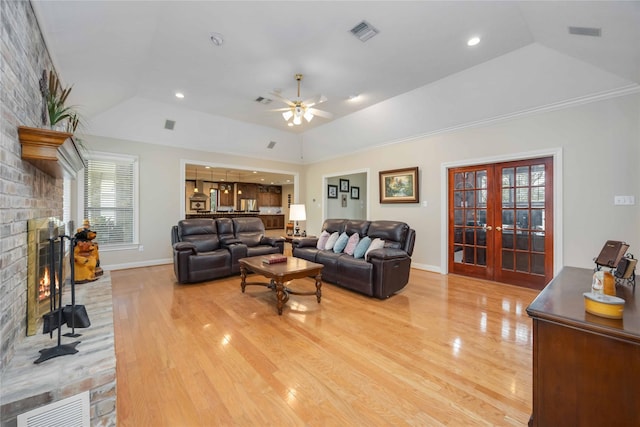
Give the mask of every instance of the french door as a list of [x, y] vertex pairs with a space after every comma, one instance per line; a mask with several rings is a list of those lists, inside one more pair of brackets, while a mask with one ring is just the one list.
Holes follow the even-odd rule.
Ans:
[[553, 276], [553, 158], [545, 158], [448, 169], [449, 226], [448, 265], [449, 272], [539, 289], [545, 286]]

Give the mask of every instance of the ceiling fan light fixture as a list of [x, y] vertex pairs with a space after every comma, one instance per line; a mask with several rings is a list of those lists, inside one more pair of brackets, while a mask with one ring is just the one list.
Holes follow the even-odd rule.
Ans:
[[311, 122], [314, 116], [311, 112], [307, 111], [306, 111], [304, 115], [304, 119], [305, 118], [307, 122]]
[[285, 120], [285, 121], [289, 121], [294, 114], [292, 114], [294, 113], [290, 110], [283, 112], [282, 115]]
[[296, 125], [300, 125], [302, 123], [301, 118], [299, 115], [295, 115], [294, 119], [293, 120], [293, 124]]

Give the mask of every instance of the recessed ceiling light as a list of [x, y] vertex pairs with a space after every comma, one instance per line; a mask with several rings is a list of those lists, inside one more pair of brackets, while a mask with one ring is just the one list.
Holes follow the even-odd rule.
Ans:
[[348, 99], [351, 101], [355, 101], [359, 99], [360, 95], [361, 94], [351, 94], [353, 95], [349, 95]]
[[224, 41], [224, 38], [222, 34], [214, 32], [213, 32], [211, 33], [210, 34], [210, 39], [211, 41], [214, 45], [219, 47], [223, 45]]
[[176, 92], [175, 95], [176, 98], [182, 99], [186, 96], [184, 94], [180, 92]]
[[480, 38], [478, 37], [472, 37], [467, 41], [467, 45], [470, 46], [474, 46], [480, 43]]

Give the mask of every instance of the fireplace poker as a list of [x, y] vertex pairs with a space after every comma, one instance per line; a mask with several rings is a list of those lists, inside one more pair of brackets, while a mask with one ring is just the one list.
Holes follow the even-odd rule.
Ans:
[[75, 272], [74, 249], [76, 244], [76, 240], [73, 231], [74, 225], [73, 221], [69, 221], [68, 225], [69, 227], [69, 236], [64, 236], [69, 239], [70, 243], [70, 276], [71, 298], [71, 326], [72, 330], [70, 333], [66, 333], [65, 336], [70, 337], [78, 337], [82, 335], [75, 332], [76, 309], [75, 294]]

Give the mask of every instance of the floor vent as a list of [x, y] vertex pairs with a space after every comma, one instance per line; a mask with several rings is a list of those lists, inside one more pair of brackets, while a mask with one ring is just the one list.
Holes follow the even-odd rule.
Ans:
[[23, 414], [17, 415], [17, 427], [90, 427], [90, 417], [89, 390], [82, 393], [32, 410]]

